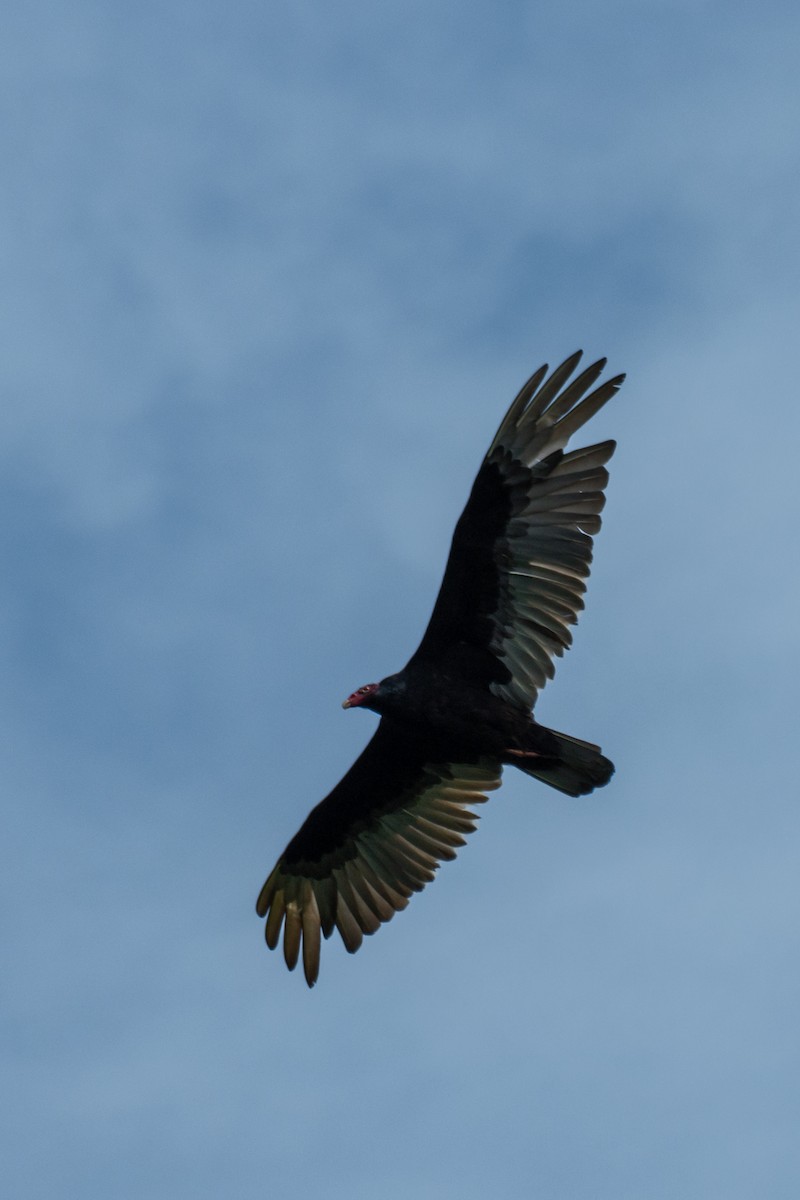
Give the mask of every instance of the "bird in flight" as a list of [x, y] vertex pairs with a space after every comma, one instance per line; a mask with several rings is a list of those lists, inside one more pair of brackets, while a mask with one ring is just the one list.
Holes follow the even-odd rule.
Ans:
[[591, 390], [607, 364], [604, 358], [573, 377], [582, 355], [579, 350], [551, 373], [545, 364], [525, 383], [507, 412], [481, 466], [455, 531], [440, 591], [422, 641], [403, 671], [355, 690], [342, 705], [370, 709], [382, 718], [370, 742], [337, 786], [313, 810], [284, 851], [260, 892], [256, 905], [270, 949], [277, 947], [283, 927], [284, 960], [291, 971], [302, 954], [305, 979], [311, 988], [318, 978], [321, 940], [337, 930], [351, 954], [432, 879], [441, 860], [452, 859], [479, 817], [470, 809], [500, 785], [503, 766], [513, 766], [570, 796], [587, 794], [608, 782], [615, 768], [595, 744], [538, 725], [531, 711], [558, 658], [569, 647], [590, 572], [592, 536], [600, 530], [608, 463], [617, 443], [610, 440], [565, 453], [568, 440], [621, 388], [622, 374]]

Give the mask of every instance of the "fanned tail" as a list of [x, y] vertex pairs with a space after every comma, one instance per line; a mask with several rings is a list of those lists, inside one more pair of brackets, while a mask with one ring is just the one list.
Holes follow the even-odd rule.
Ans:
[[[614, 772], [614, 764], [602, 754], [598, 745], [537, 725], [537, 750], [528, 755], [517, 752], [508, 761], [527, 774], [566, 794], [574, 797], [591, 793], [596, 788], [606, 786]], [[548, 735], [546, 752], [542, 754], [542, 741], [540, 735], [544, 733]], [[550, 738], [554, 743], [551, 747]]]

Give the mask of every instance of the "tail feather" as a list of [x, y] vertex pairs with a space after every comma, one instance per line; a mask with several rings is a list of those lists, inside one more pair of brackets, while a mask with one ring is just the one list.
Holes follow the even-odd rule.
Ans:
[[546, 752], [542, 753], [541, 742], [537, 736], [537, 750], [534, 757], [515, 756], [510, 761], [525, 773], [570, 796], [578, 796], [590, 793], [596, 788], [607, 784], [614, 772], [614, 764], [602, 754], [598, 745], [561, 733], [538, 726], [537, 734], [548, 733]]

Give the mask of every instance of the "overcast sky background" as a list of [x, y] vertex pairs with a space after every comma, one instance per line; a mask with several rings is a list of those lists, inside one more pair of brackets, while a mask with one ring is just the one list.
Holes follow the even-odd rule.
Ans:
[[[2, 572], [2, 1011], [3, 1195], [58, 1200], [181, 1200], [278, 1195], [485, 1200], [795, 1199], [800, 1168], [800, 756], [797, 730], [800, 167], [797, 3], [684, 0], [593, 3], [239, 2], [31, 3], [5, 12], [2, 45]], [[368, 740], [375, 718], [339, 708], [349, 690], [401, 667], [419, 640], [435, 596], [455, 519], [502, 412], [528, 373], [581, 347], [629, 380], [581, 439], [619, 439], [586, 614], [536, 713], [549, 724], [602, 743], [618, 770], [606, 791], [574, 802], [511, 772], [457, 862], [353, 958], [332, 938], [314, 991], [264, 947], [254, 898], [283, 846]]]

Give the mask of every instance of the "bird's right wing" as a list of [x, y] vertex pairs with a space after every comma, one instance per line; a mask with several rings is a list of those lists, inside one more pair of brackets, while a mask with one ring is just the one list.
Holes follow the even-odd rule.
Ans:
[[455, 532], [440, 591], [424, 638], [408, 666], [444, 670], [526, 709], [532, 707], [541, 688], [554, 673], [554, 658], [562, 655], [573, 639], [569, 627], [577, 621], [592, 557], [592, 535], [599, 531], [608, 473], [605, 466], [616, 446], [612, 440], [564, 453], [570, 437], [616, 393], [625, 377], [620, 374], [591, 391], [607, 360], [597, 361], [568, 383], [581, 357], [578, 351], [548, 376], [545, 364], [525, 384], [510, 407], [485, 458]]
[[319, 972], [320, 934], [327, 938], [337, 928], [349, 953], [358, 950], [364, 934], [371, 934], [406, 906], [411, 895], [431, 881], [441, 860], [452, 859], [479, 817], [467, 806], [485, 801], [486, 793], [500, 786], [501, 765], [488, 759], [459, 763], [436, 761], [435, 751], [422, 762], [418, 742], [383, 720], [367, 747], [334, 790], [312, 812], [288, 846], [262, 888], [255, 909], [266, 920], [266, 943], [274, 950], [284, 926], [284, 959], [291, 970], [296, 966], [302, 945], [304, 971], [309, 987], [314, 985]]

